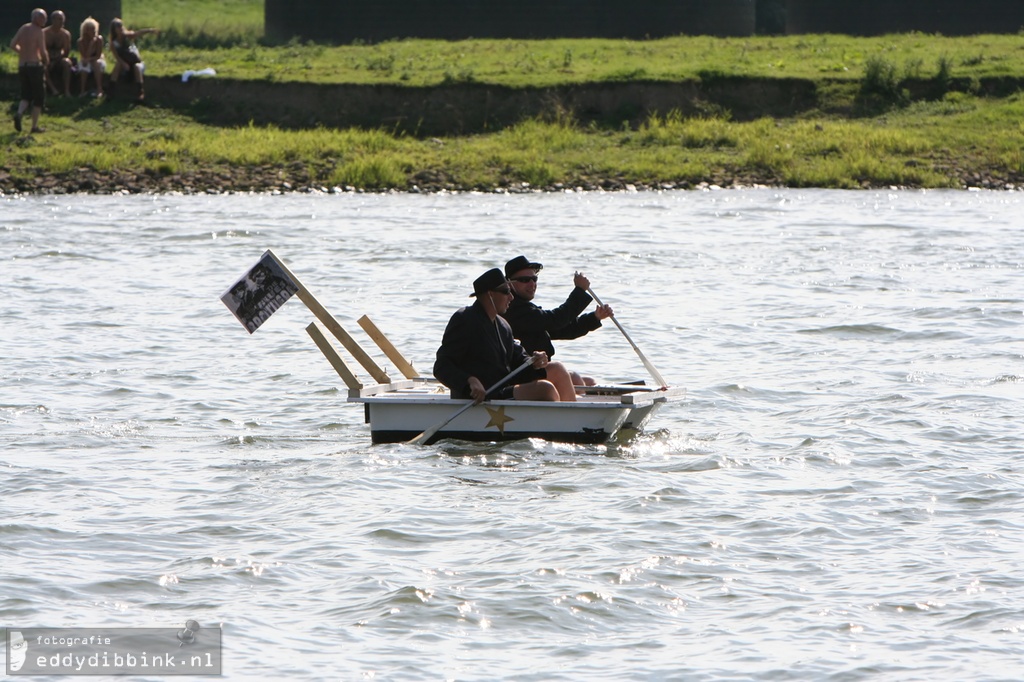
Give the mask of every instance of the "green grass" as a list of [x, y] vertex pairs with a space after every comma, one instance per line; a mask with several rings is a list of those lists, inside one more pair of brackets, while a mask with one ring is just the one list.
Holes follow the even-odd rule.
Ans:
[[122, 17], [129, 28], [157, 27], [161, 29], [161, 34], [152, 40], [153, 44], [170, 48], [189, 46], [193, 48], [212, 48], [239, 45], [257, 45], [264, 35], [263, 0], [145, 0], [122, 0]]
[[975, 78], [1024, 74], [1024, 43], [1018, 36], [990, 36], [959, 38], [910, 34], [877, 38], [834, 36], [751, 37], [745, 38], [678, 37], [647, 41], [584, 39], [537, 41], [513, 40], [470, 40], [453, 42], [426, 40], [393, 41], [374, 45], [333, 46], [296, 44], [272, 47], [255, 44], [239, 44], [211, 51], [156, 42], [146, 47], [147, 67], [154, 75], [179, 73], [182, 65], [204, 63], [228, 77], [328, 83], [399, 83], [419, 86], [466, 81], [514, 86], [546, 86], [587, 82], [634, 80], [673, 81], [695, 79], [707, 74], [751, 77], [860, 80], [871, 64], [887, 64], [897, 76], [931, 77], [943, 70], [954, 77]]
[[875, 118], [734, 122], [717, 118], [686, 118], [676, 114], [651, 118], [637, 130], [610, 131], [583, 127], [568, 118], [551, 122], [528, 120], [494, 134], [427, 140], [381, 131], [318, 129], [292, 131], [252, 125], [216, 130], [167, 111], [116, 104], [65, 102], [47, 117], [49, 133], [21, 138], [12, 131], [0, 134], [0, 164], [15, 173], [30, 174], [37, 169], [71, 174], [83, 168], [109, 172], [140, 172], [163, 175], [209, 169], [303, 166], [318, 186], [349, 185], [369, 189], [410, 188], [423, 171], [440, 174], [455, 188], [485, 188], [525, 183], [532, 187], [589, 185], [611, 177], [623, 183], [696, 183], [706, 180], [752, 182], [765, 180], [784, 185], [854, 188], [867, 184], [930, 187], [958, 186], [959, 180], [949, 169], [959, 166], [978, 169], [987, 175], [1024, 171], [1024, 94], [995, 101], [956, 93], [941, 101], [916, 104]]
[[[768, 182], [793, 186], [851, 187], [890, 185], [933, 187], [959, 186], [966, 171], [997, 179], [1024, 175], [1024, 103], [1020, 94], [1001, 99], [976, 97], [981, 79], [1003, 76], [1024, 79], [1024, 42], [1016, 35], [962, 37], [910, 34], [865, 38], [832, 35], [732, 38], [680, 37], [643, 41], [597, 39], [547, 40], [393, 41], [371, 45], [263, 44], [263, 0], [124, 0], [123, 15], [130, 27], [161, 27], [162, 34], [141, 39], [148, 75], [176, 76], [187, 68], [215, 67], [221, 77], [267, 81], [427, 86], [471, 82], [530, 87], [631, 80], [670, 81], [734, 78], [799, 78], [814, 81], [822, 107], [793, 119], [732, 121], [727, 110], [709, 104], [696, 117], [661, 111], [633, 129], [610, 129], [576, 123], [569, 111], [552, 120], [527, 120], [491, 134], [425, 140], [381, 130], [284, 130], [272, 126], [208, 127], [170, 110], [135, 108], [123, 102], [49, 101], [45, 118], [48, 134], [28, 137], [0, 131], [0, 165], [16, 178], [52, 172], [72, 177], [79, 169], [159, 175], [250, 168], [303, 168], [316, 184], [405, 189], [428, 177], [456, 188], [485, 188], [525, 183], [534, 187], [593, 185], [609, 179], [622, 183]], [[939, 94], [928, 101], [913, 101], [906, 90], [907, 78], [935, 83]], [[13, 54], [0, 52], [0, 71], [14, 71]], [[971, 84], [964, 93], [949, 91], [953, 82]]]
[[[432, 40], [403, 40], [370, 45], [333, 46], [295, 43], [281, 46], [262, 45], [262, 9], [249, 0], [226, 0], [222, 13], [211, 10], [219, 5], [207, 0], [171, 0], [159, 3], [126, 0], [123, 9], [129, 27], [160, 26], [162, 34], [140, 39], [149, 75], [173, 75], [199, 64], [212, 67], [225, 77], [260, 80], [332, 83], [432, 85], [455, 82], [483, 82], [518, 87], [629, 80], [677, 81], [712, 76], [861, 80], [872, 65], [890, 69], [892, 78], [914, 77], [979, 78], [1024, 75], [1024, 42], [1016, 34], [962, 37], [910, 34], [866, 38], [832, 35], [733, 38], [677, 37], [645, 41], [598, 39], [436, 41]], [[0, 57], [2, 68], [13, 69], [14, 56], [7, 50]]]

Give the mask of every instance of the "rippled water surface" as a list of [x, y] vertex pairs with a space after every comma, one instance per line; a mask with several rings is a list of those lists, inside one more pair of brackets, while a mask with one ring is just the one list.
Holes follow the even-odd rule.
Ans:
[[[1021, 439], [1024, 405], [1024, 199], [1017, 193], [757, 191], [645, 194], [384, 196], [380, 195], [0, 198], [0, 605], [0, 626], [175, 627], [188, 618], [223, 627], [225, 677], [230, 679], [805, 680], [1018, 680], [1024, 678], [1024, 490]], [[544, 263], [537, 302], [551, 308], [563, 300], [579, 268], [664, 377], [688, 388], [688, 399], [659, 412], [642, 438], [598, 447], [527, 441], [505, 444], [371, 445], [360, 405], [347, 405], [338, 378], [303, 330], [313, 316], [295, 299], [250, 337], [219, 301], [219, 295], [270, 247], [358, 339], [357, 318], [366, 313], [427, 374], [448, 316], [465, 304], [474, 277], [520, 253]], [[585, 338], [559, 344], [558, 359], [610, 381], [644, 378], [645, 370], [622, 335], [609, 324]]]

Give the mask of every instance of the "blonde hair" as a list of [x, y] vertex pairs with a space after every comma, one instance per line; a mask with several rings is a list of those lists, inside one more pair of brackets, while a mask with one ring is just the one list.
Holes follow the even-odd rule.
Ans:
[[83, 35], [85, 34], [87, 28], [91, 28], [94, 36], [99, 34], [99, 25], [97, 20], [90, 16], [83, 21], [80, 28], [80, 34]]

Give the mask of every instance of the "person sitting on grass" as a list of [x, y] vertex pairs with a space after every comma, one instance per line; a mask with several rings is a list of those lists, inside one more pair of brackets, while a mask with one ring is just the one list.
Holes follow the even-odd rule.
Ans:
[[80, 77], [80, 96], [85, 96], [88, 92], [88, 79], [91, 74], [94, 78], [95, 86], [94, 93], [96, 97], [104, 97], [103, 81], [106, 65], [103, 53], [104, 47], [104, 39], [99, 33], [99, 24], [94, 18], [88, 17], [81, 24], [78, 48], [80, 56], [77, 71]]
[[110, 33], [110, 46], [114, 53], [116, 61], [111, 78], [112, 84], [120, 81], [135, 82], [138, 88], [136, 101], [142, 103], [145, 98], [143, 73], [145, 66], [135, 42], [136, 38], [143, 35], [160, 33], [158, 29], [150, 28], [135, 30], [126, 29], [123, 22], [120, 18], [116, 18], [111, 22]]
[[50, 92], [55, 95], [61, 94], [70, 97], [70, 87], [72, 67], [71, 52], [71, 34], [65, 27], [65, 14], [58, 9], [50, 14], [50, 25], [44, 29], [45, 42], [48, 55], [49, 63], [46, 74], [46, 79]]

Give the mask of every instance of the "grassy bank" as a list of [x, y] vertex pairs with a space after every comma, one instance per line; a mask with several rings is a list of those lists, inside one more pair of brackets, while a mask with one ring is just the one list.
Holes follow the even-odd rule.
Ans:
[[[125, 0], [124, 13], [128, 25], [164, 27], [161, 37], [141, 41], [149, 75], [176, 75], [186, 69], [213, 66], [220, 76], [256, 81], [423, 85], [475, 82], [517, 87], [610, 82], [706, 80], [713, 78], [801, 78], [815, 82], [821, 106], [789, 118], [734, 120], [727, 107], [707, 106], [688, 118], [672, 110], [657, 112], [630, 126], [581, 124], [571, 111], [525, 120], [495, 133], [426, 139], [387, 130], [332, 129], [283, 130], [272, 126], [211, 127], [157, 103], [141, 108], [120, 100], [50, 99], [45, 116], [46, 134], [16, 136], [12, 126], [0, 133], [0, 183], [2, 191], [222, 191], [352, 187], [362, 189], [604, 188], [752, 184], [856, 188], [899, 185], [918, 187], [1008, 186], [1024, 183], [1024, 96], [983, 97], [980, 84], [991, 78], [1024, 79], [1024, 44], [1017, 35], [949, 38], [913, 34], [872, 39], [826, 36], [719, 39], [698, 37], [645, 41], [583, 40], [521, 41], [398, 41], [371, 46], [261, 45], [262, 15], [249, 0], [214, 3], [178, 0], [158, 4]], [[912, 82], [931, 84], [925, 95], [913, 96], [907, 86]], [[10, 51], [0, 54], [0, 69], [15, 69]]]
[[[159, 26], [163, 33], [139, 40], [151, 75], [176, 75], [189, 68], [214, 67], [222, 77], [256, 80], [326, 83], [433, 85], [454, 82], [479, 82], [517, 87], [632, 80], [676, 81], [718, 75], [741, 77], [853, 81], [860, 80], [871, 62], [884, 61], [898, 78], [930, 78], [941, 71], [953, 77], [975, 79], [1004, 76], [1024, 77], [1024, 40], [1014, 35], [955, 37], [913, 34], [866, 38], [832, 35], [728, 38], [697, 36], [641, 41], [598, 39], [508, 40], [469, 40], [453, 42], [430, 40], [403, 40], [370, 45], [331, 46], [312, 44], [261, 45], [254, 27], [228, 22], [219, 17], [165, 26], [152, 9], [140, 13], [140, 19], [125, 18], [129, 26]], [[0, 68], [13, 71], [16, 63], [9, 49], [0, 55]]]
[[260, 190], [345, 187], [408, 190], [519, 188], [621, 188], [627, 185], [692, 187], [700, 183], [855, 188], [899, 185], [917, 187], [1003, 186], [1024, 181], [1024, 95], [993, 101], [963, 95], [914, 104], [875, 118], [848, 120], [813, 117], [805, 120], [761, 120], [739, 123], [720, 118], [652, 117], [636, 130], [594, 130], [575, 125], [571, 119], [545, 122], [530, 120], [493, 134], [441, 139], [420, 139], [377, 131], [320, 129], [285, 131], [271, 127], [210, 128], [164, 110], [119, 103], [93, 103], [64, 115], [48, 115], [49, 132], [28, 137], [6, 133], [0, 186], [20, 191], [173, 190]]
[[834, 35], [732, 38], [680, 37], [646, 41], [598, 40], [470, 40], [454, 42], [417, 40], [392, 41], [374, 45], [267, 45], [263, 39], [263, 0], [122, 0], [123, 16], [130, 27], [156, 26], [162, 29], [160, 37], [146, 38], [148, 67], [154, 75], [171, 75], [200, 65], [215, 67], [224, 77], [334, 83], [400, 83], [425, 86], [453, 80], [471, 80], [517, 86], [534, 86], [627, 79], [680, 80], [714, 72], [747, 77], [771, 77], [859, 79], [872, 57], [892, 64], [902, 77], [928, 77], [944, 64], [957, 76], [971, 78], [1024, 74], [1024, 43], [1019, 35], [992, 35], [963, 38], [916, 34], [862, 38]]

